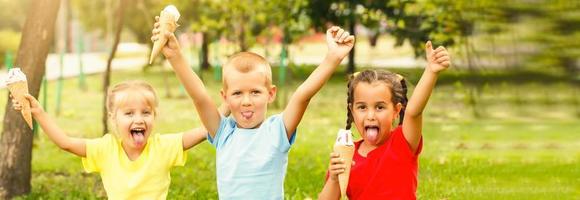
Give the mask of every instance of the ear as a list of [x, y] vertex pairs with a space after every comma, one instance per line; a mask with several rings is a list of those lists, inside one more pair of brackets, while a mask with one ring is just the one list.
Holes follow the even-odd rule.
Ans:
[[107, 114], [108, 118], [113, 119], [114, 119], [115, 115], [111, 112], [107, 112]]
[[223, 88], [220, 90], [220, 96], [222, 97], [222, 101], [224, 102], [228, 102], [226, 101], [227, 97], [226, 90], [225, 92]]
[[397, 103], [394, 108], [395, 109], [395, 113], [393, 115], [393, 119], [397, 118], [398, 117], [400, 112], [403, 108], [402, 104], [401, 103]]
[[271, 86], [268, 91], [269, 98], [268, 102], [271, 103], [275, 100], [276, 95], [277, 91], [277, 87], [275, 85], [271, 85]]

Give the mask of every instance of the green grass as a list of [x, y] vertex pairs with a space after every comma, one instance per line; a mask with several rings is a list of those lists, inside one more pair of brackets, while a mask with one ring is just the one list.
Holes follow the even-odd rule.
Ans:
[[[420, 160], [418, 198], [423, 199], [577, 199], [580, 195], [580, 135], [578, 87], [568, 82], [550, 84], [523, 82], [510, 82], [510, 76], [498, 75], [493, 77], [503, 77], [504, 83], [482, 78], [483, 82], [470, 82], [462, 72], [451, 72], [441, 78], [441, 84], [436, 89], [425, 113], [424, 138], [424, 148]], [[346, 101], [344, 73], [338, 72], [333, 78], [312, 101], [299, 127], [296, 142], [290, 152], [288, 170], [285, 183], [286, 199], [315, 199], [323, 186], [324, 176], [336, 130], [344, 126]], [[33, 153], [32, 192], [21, 199], [92, 199], [105, 197], [98, 174], [83, 174], [80, 159], [59, 149], [42, 133], [35, 138]], [[145, 73], [138, 71], [114, 71], [112, 83], [135, 78], [146, 80], [155, 86], [160, 98], [159, 116], [156, 120], [156, 132], [163, 133], [179, 132], [199, 126], [200, 122], [191, 101], [180, 91], [177, 80], [171, 72], [152, 69]], [[102, 108], [101, 75], [88, 76], [89, 89], [84, 93], [77, 88], [77, 79], [64, 80], [61, 114], [55, 120], [72, 136], [92, 138], [101, 136], [101, 116]], [[206, 142], [188, 151], [189, 157], [186, 166], [173, 168], [169, 199], [217, 199], [215, 172], [215, 150]], [[289, 96], [309, 70], [294, 70], [291, 75], [295, 78], [278, 94], [279, 100]], [[217, 101], [220, 82], [212, 79], [213, 75], [206, 71], [204, 78], [211, 94]], [[56, 82], [49, 82], [48, 112], [55, 117]], [[416, 83], [420, 71], [408, 70], [406, 75], [412, 83]], [[163, 76], [167, 77], [173, 98], [166, 97]], [[479, 95], [469, 96], [474, 86], [480, 86]], [[270, 106], [269, 113], [281, 112], [280, 106]], [[477, 106], [481, 116], [475, 117], [473, 105]], [[0, 104], [5, 104], [6, 99], [2, 98]], [[7, 96], [4, 89], [0, 95]]]

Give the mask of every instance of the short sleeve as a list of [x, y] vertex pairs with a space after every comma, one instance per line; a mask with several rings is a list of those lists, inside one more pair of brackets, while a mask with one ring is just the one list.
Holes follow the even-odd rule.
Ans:
[[409, 158], [412, 160], [416, 160], [422, 149], [423, 138], [421, 137], [420, 142], [419, 140], [419, 145], [416, 152], [414, 153], [412, 152], [410, 147], [407, 141], [404, 136], [402, 126], [398, 126], [392, 133], [393, 137], [393, 149], [400, 155], [404, 155], [405, 158]]
[[215, 147], [217, 148], [222, 140], [224, 140], [226, 130], [230, 128], [228, 127], [233, 123], [235, 127], [235, 122], [232, 117], [233, 116], [227, 117], [221, 116], [220, 123], [217, 131], [216, 132], [214, 137], [212, 138], [210, 134], [208, 132], [207, 138], [210, 143], [211, 144]]
[[107, 134], [100, 138], [90, 139], [86, 139], [86, 156], [82, 158], [82, 162], [84, 170], [88, 173], [95, 172], [99, 172], [103, 169], [101, 165], [105, 159], [106, 154], [102, 151], [110, 145], [113, 135]]
[[165, 150], [166, 155], [160, 155], [163, 156], [168, 156], [169, 158], [169, 166], [184, 166], [187, 160], [187, 154], [183, 149], [183, 133], [177, 133], [175, 134], [164, 134], [160, 136]]
[[296, 135], [296, 129], [290, 138], [287, 137], [286, 127], [285, 126], [283, 120], [282, 114], [278, 114], [274, 116], [273, 116], [269, 119], [270, 121], [272, 132], [277, 134], [272, 135], [275, 137], [273, 141], [277, 141], [279, 149], [282, 152], [288, 152], [292, 144], [294, 143]]

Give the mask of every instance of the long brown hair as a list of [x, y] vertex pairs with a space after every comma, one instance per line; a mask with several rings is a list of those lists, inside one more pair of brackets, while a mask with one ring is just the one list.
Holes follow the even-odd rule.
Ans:
[[358, 84], [358, 83], [363, 82], [371, 84], [376, 81], [381, 81], [386, 83], [391, 92], [391, 101], [395, 106], [398, 102], [402, 104], [402, 108], [399, 114], [399, 125], [401, 125], [404, 117], [405, 109], [408, 101], [407, 94], [407, 87], [405, 79], [401, 75], [387, 71], [381, 70], [367, 70], [355, 73], [349, 76], [348, 84], [347, 85], [348, 89], [347, 94], [347, 113], [346, 130], [350, 129], [353, 121], [354, 121], [351, 109], [354, 99], [354, 90]]

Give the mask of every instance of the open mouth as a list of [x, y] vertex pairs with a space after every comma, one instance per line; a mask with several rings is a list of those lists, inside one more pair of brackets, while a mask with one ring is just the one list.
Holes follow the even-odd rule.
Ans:
[[143, 128], [133, 128], [130, 130], [131, 136], [136, 145], [141, 146], [143, 143], [144, 145], [145, 137], [145, 129]]
[[368, 125], [366, 126], [365, 127], [365, 135], [367, 140], [369, 140], [369, 142], [375, 143], [378, 137], [379, 129], [380, 128], [376, 125]]

